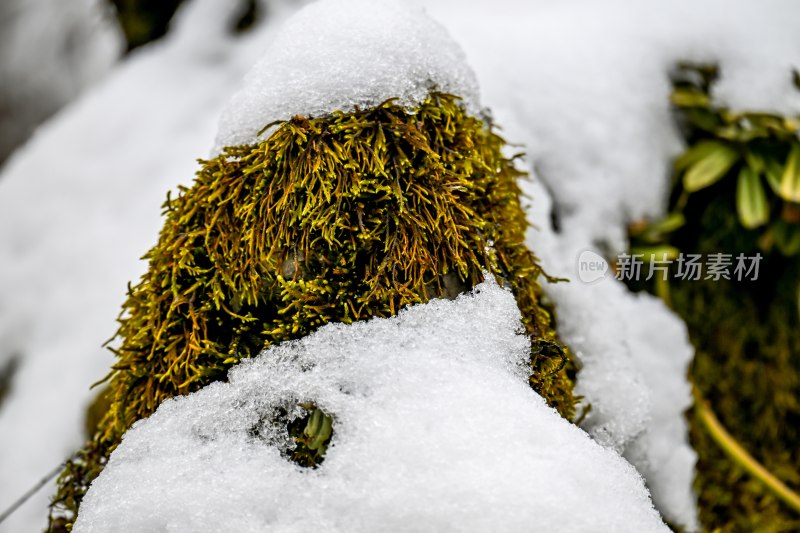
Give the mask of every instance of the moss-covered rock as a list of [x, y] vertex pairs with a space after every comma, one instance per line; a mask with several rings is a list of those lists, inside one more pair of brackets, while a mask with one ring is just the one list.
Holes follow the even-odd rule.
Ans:
[[[146, 256], [150, 268], [138, 284], [129, 288], [113, 350], [118, 359], [109, 378], [111, 404], [92, 439], [61, 476], [53, 514], [74, 517], [83, 495], [131, 423], [149, 415], [167, 398], [192, 392], [216, 380], [224, 380], [229, 367], [272, 344], [306, 335], [324, 324], [390, 316], [402, 308], [435, 297], [452, 296], [479, 283], [487, 271], [512, 288], [535, 346], [532, 352], [531, 385], [567, 419], [574, 415], [573, 383], [564, 367], [565, 358], [548, 313], [539, 303], [541, 270], [535, 257], [523, 244], [526, 223], [516, 180], [523, 175], [503, 152], [505, 144], [488, 123], [467, 114], [455, 96], [433, 92], [416, 110], [404, 109], [390, 100], [372, 109], [314, 118], [300, 117], [273, 125], [266, 140], [253, 145], [229, 147], [217, 158], [202, 162], [193, 185], [165, 203], [165, 224], [157, 244]], [[307, 433], [306, 426], [315, 421], [313, 406], [304, 427], [298, 428], [297, 443], [305, 437], [314, 444], [327, 431]]]

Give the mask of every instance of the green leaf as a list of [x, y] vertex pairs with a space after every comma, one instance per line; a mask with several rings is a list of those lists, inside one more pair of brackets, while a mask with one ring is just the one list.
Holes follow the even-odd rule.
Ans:
[[760, 154], [750, 149], [745, 152], [745, 159], [748, 166], [757, 174], [759, 174], [763, 172], [765, 168], [765, 162], [764, 157]]
[[744, 166], [739, 174], [737, 188], [737, 196], [736, 203], [740, 222], [746, 229], [752, 229], [763, 225], [767, 223], [769, 218], [769, 203], [759, 175], [752, 170], [749, 166]]
[[683, 184], [685, 189], [689, 192], [694, 192], [710, 186], [722, 178], [725, 174], [737, 160], [739, 156], [736, 151], [729, 147], [719, 143], [714, 143], [715, 147], [691, 165], [687, 170], [683, 178]]
[[680, 254], [680, 250], [674, 246], [668, 245], [659, 245], [655, 246], [633, 247], [630, 251], [630, 255], [639, 255], [643, 256], [641, 260], [644, 262], [648, 263], [656, 261], [672, 261], [678, 258]]
[[662, 219], [654, 223], [647, 226], [644, 230], [641, 236], [642, 240], [649, 243], [657, 243], [665, 239], [665, 236], [679, 229], [685, 225], [686, 220], [684, 214], [680, 212], [672, 212]]
[[684, 214], [679, 212], [672, 212], [663, 219], [650, 226], [650, 230], [663, 234], [670, 233], [682, 227], [686, 221]]
[[685, 110], [685, 114], [690, 123], [698, 128], [714, 134], [718, 128], [723, 124], [721, 117], [717, 113], [705, 108], [689, 108]]
[[779, 195], [784, 199], [791, 202], [800, 203], [800, 144], [794, 143], [792, 147], [786, 163], [781, 181]]
[[703, 140], [705, 141], [700, 141], [690, 147], [679, 157], [674, 162], [674, 168], [678, 171], [684, 170], [698, 161], [703, 159], [718, 150], [723, 145], [717, 141], [713, 141]]
[[784, 167], [777, 161], [770, 157], [765, 158], [764, 174], [770, 187], [776, 195], [780, 196], [780, 190]]
[[678, 107], [708, 107], [710, 103], [708, 95], [698, 90], [690, 88], [681, 88], [674, 90], [671, 96], [671, 102]]

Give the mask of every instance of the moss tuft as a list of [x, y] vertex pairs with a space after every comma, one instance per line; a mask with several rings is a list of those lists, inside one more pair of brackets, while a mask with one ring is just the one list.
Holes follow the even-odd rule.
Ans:
[[111, 405], [92, 440], [61, 476], [53, 513], [74, 517], [83, 495], [130, 424], [151, 414], [164, 399], [194, 391], [213, 381], [225, 379], [228, 368], [272, 344], [306, 335], [324, 324], [392, 316], [402, 307], [442, 296], [452, 296], [481, 282], [486, 270], [513, 289], [526, 327], [537, 344], [532, 358], [531, 385], [567, 419], [575, 415], [572, 386], [548, 311], [539, 304], [541, 270], [535, 257], [523, 244], [527, 221], [520, 206], [517, 179], [523, 175], [503, 153], [505, 142], [486, 123], [467, 114], [453, 95], [434, 93], [412, 113], [389, 100], [373, 109], [315, 118], [297, 117], [276, 125], [266, 140], [253, 145], [229, 147], [217, 158], [202, 162], [193, 185], [165, 203], [165, 224], [156, 247], [148, 252], [149, 269], [138, 284], [129, 288], [113, 350], [118, 359], [110, 376]]

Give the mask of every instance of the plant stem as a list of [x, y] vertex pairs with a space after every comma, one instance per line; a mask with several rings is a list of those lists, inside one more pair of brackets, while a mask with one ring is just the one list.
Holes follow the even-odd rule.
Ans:
[[800, 514], [800, 496], [777, 478], [747, 452], [727, 431], [722, 425], [714, 413], [709, 404], [703, 397], [696, 385], [693, 389], [695, 401], [695, 409], [700, 421], [712, 438], [729, 457], [751, 475], [760, 481], [777, 497]]

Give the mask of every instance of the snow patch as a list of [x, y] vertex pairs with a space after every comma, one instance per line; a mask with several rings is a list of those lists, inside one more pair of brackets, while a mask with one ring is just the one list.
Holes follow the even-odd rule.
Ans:
[[[231, 370], [228, 383], [217, 382], [192, 395], [164, 402], [153, 416], [134, 425], [84, 499], [75, 533], [175, 531], [250, 531], [409, 532], [436, 531], [482, 532], [557, 531], [564, 533], [615, 531], [667, 533], [637, 472], [617, 454], [596, 444], [583, 432], [563, 419], [529, 388], [525, 366], [530, 348], [513, 295], [490, 280], [454, 301], [438, 300], [401, 311], [396, 317], [346, 325], [330, 324], [303, 339], [278, 345]], [[323, 464], [316, 470], [303, 469], [283, 458], [274, 443], [289, 438], [284, 429], [266, 424], [267, 438], [254, 438], [249, 430], [280, 406], [297, 401], [312, 401], [335, 418], [333, 440]]]
[[523, 190], [534, 203], [527, 206], [530, 221], [539, 225], [528, 230], [527, 245], [541, 256], [544, 269], [551, 275], [569, 278], [569, 282], [544, 285], [546, 293], [555, 303], [559, 335], [573, 350], [581, 365], [575, 392], [585, 397], [585, 407], [592, 406], [581, 425], [597, 442], [623, 453], [645, 477], [655, 503], [661, 512], [671, 520], [691, 531], [698, 529], [695, 497], [692, 487], [696, 454], [687, 442], [687, 424], [683, 414], [691, 405], [691, 389], [686, 377], [694, 351], [689, 341], [686, 326], [661, 300], [647, 293], [633, 294], [610, 273], [587, 284], [579, 278], [577, 262], [583, 251], [593, 249], [590, 242], [581, 238], [582, 232], [555, 233], [547, 221], [552, 207], [549, 193], [539, 181], [523, 182]]

